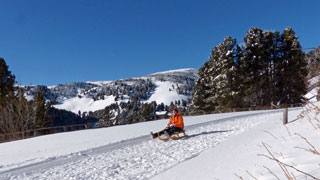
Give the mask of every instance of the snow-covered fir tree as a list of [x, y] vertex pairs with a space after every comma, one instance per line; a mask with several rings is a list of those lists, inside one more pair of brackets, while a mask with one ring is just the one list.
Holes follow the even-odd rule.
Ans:
[[193, 93], [192, 107], [195, 109], [199, 109], [207, 111], [224, 110], [233, 107], [234, 103], [234, 97], [237, 93], [236, 88], [237, 65], [235, 61], [236, 51], [237, 53], [236, 44], [236, 40], [231, 37], [226, 37], [222, 43], [213, 48], [209, 61], [202, 66], [199, 71], [199, 78], [196, 83], [196, 87]]
[[210, 101], [211, 96], [210, 94], [210, 90], [212, 86], [211, 81], [212, 77], [211, 76], [213, 69], [213, 63], [210, 61], [204, 63], [202, 67], [199, 69], [198, 74], [199, 78], [197, 79], [195, 83], [195, 87], [192, 93], [192, 96], [191, 107], [193, 111], [203, 110], [208, 112], [210, 111], [214, 111], [215, 104], [213, 104], [213, 101]]
[[236, 48], [235, 50], [236, 44], [236, 40], [231, 37], [225, 37], [224, 42], [216, 46], [215, 51], [211, 56], [209, 60], [213, 62], [214, 70], [215, 71], [213, 75], [212, 84], [210, 91], [212, 96], [212, 101], [217, 104], [215, 108], [217, 110], [225, 110], [233, 107], [234, 101], [234, 95], [237, 94], [235, 87], [236, 67], [235, 56]]

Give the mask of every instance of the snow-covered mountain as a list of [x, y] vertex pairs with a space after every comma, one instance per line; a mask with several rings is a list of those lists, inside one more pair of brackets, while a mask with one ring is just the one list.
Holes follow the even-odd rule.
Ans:
[[191, 92], [194, 86], [194, 80], [197, 79], [197, 69], [182, 69], [160, 72], [144, 76], [127, 79], [108, 81], [99, 81], [77, 82], [55, 85], [57, 86], [22, 86], [26, 94], [27, 100], [32, 100], [35, 94], [39, 91], [43, 93], [46, 99], [52, 101], [55, 108], [62, 109], [74, 112], [74, 113], [95, 111], [100, 110], [114, 103], [128, 102], [130, 100], [134, 100], [146, 103], [150, 103], [154, 101], [158, 104], [170, 105], [171, 103], [175, 104], [178, 103], [182, 105], [183, 103], [187, 104], [190, 98]]

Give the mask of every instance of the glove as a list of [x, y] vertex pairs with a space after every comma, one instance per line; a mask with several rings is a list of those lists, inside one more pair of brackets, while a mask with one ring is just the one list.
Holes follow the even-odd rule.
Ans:
[[171, 128], [175, 127], [175, 124], [170, 124], [169, 127]]

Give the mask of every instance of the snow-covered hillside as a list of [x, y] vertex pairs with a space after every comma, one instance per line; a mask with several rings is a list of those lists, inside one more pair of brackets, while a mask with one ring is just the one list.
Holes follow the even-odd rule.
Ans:
[[[57, 134], [0, 144], [0, 179], [142, 179], [176, 179], [180, 180], [209, 179], [239, 179], [240, 175], [244, 179], [252, 179], [251, 175], [263, 180], [277, 179], [286, 179], [277, 163], [259, 154], [269, 155], [261, 142], [266, 144], [267, 148], [280, 160], [301, 170], [312, 175], [318, 179], [320, 178], [320, 156], [308, 151], [311, 147], [308, 143], [295, 133], [305, 137], [318, 150], [320, 145], [320, 130], [313, 127], [309, 120], [298, 116], [305, 109], [299, 108], [289, 110], [289, 124], [282, 126], [282, 110], [241, 112], [188, 117], [184, 117], [188, 137], [180, 140], [164, 142], [151, 139], [149, 132], [161, 130], [166, 124], [167, 120], [154, 121], [114, 127]], [[305, 175], [289, 168], [288, 171], [293, 173], [296, 179], [306, 179]], [[319, 118], [319, 114], [308, 111], [314, 125], [320, 125], [314, 118]]]
[[309, 80], [309, 83], [308, 92], [305, 96], [308, 100], [313, 102], [317, 101], [317, 97], [319, 89], [318, 85], [320, 82], [320, 76], [316, 76]]
[[36, 92], [41, 91], [45, 96], [47, 100], [53, 100], [54, 104], [53, 106], [59, 109], [64, 109], [78, 114], [79, 111], [84, 112], [95, 111], [100, 110], [114, 103], [126, 102], [131, 99], [137, 99], [143, 102], [150, 102], [154, 101], [158, 104], [164, 103], [164, 105], [170, 105], [171, 102], [175, 103], [177, 101], [188, 101], [191, 92], [194, 86], [194, 81], [197, 77], [197, 69], [180, 69], [178, 70], [174, 70], [156, 73], [149, 75], [127, 79], [111, 81], [95, 81], [71, 83], [62, 84], [55, 86], [45, 87], [47, 86], [20, 86], [24, 88], [28, 100], [32, 100]]

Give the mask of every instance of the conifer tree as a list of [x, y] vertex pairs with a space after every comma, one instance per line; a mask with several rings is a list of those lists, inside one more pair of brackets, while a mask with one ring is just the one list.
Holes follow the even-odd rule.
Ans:
[[244, 86], [245, 90], [244, 91], [247, 97], [246, 102], [247, 106], [253, 105], [254, 106], [258, 106], [262, 104], [262, 94], [261, 90], [263, 86], [260, 75], [264, 73], [263, 67], [262, 69], [263, 63], [264, 48], [262, 43], [263, 39], [263, 33], [262, 29], [258, 28], [251, 28], [247, 33], [244, 40], [245, 44], [244, 55], [244, 61], [242, 64], [243, 72], [245, 73]]
[[270, 91], [270, 97], [271, 95], [270, 102], [270, 106], [279, 105], [281, 97], [282, 96], [278, 93], [279, 91], [279, 85], [281, 82], [282, 81], [281, 76], [279, 76], [281, 71], [280, 64], [281, 59], [283, 54], [282, 51], [282, 49], [283, 43], [281, 39], [281, 35], [279, 31], [274, 31], [273, 34], [272, 46], [270, 48], [271, 54], [270, 58], [269, 71], [270, 81], [271, 81], [269, 85]]
[[35, 116], [34, 119], [34, 124], [35, 128], [40, 128], [49, 126], [48, 118], [46, 117], [47, 109], [45, 105], [45, 100], [43, 94], [40, 92], [39, 92], [35, 95], [34, 99], [34, 103], [33, 104]]
[[192, 98], [192, 108], [195, 110], [203, 110], [209, 112], [209, 111], [222, 110], [228, 109], [234, 107], [237, 103], [235, 102], [238, 89], [237, 78], [238, 66], [236, 61], [237, 51], [236, 40], [231, 37], [226, 37], [222, 43], [213, 48], [209, 61], [205, 63], [200, 69], [198, 73], [199, 74], [199, 78], [196, 83]]
[[278, 62], [279, 51], [277, 49], [277, 45], [279, 40], [278, 37], [279, 32], [264, 31], [262, 34], [262, 44], [263, 48], [261, 62], [260, 61], [261, 66], [260, 77], [260, 85], [261, 101], [260, 105], [270, 105], [274, 104], [275, 98], [274, 99], [276, 88], [277, 88], [274, 83], [275, 81], [274, 69], [274, 65]]
[[315, 77], [316, 76], [320, 75], [320, 46], [319, 46], [313, 51], [307, 52], [305, 57], [308, 64], [308, 68], [309, 72], [308, 77], [311, 78]]
[[235, 70], [233, 71], [234, 75], [233, 88], [234, 93], [233, 96], [233, 107], [240, 108], [246, 107], [245, 106], [244, 100], [245, 96], [245, 88], [244, 83], [243, 83], [246, 77], [245, 78], [245, 74], [247, 73], [243, 72], [242, 66], [244, 55], [244, 47], [239, 45], [236, 45], [234, 58], [234, 62]]
[[215, 110], [224, 110], [232, 108], [234, 105], [234, 95], [238, 92], [235, 92], [236, 89], [235, 84], [236, 86], [235, 77], [237, 76], [236, 71], [235, 55], [236, 51], [236, 40], [231, 37], [226, 37], [223, 42], [215, 47], [216, 52], [211, 54], [210, 60], [213, 61], [214, 72], [212, 78], [212, 84], [210, 92], [212, 97], [211, 99], [216, 105]]
[[115, 117], [115, 116], [110, 106], [106, 106], [103, 111], [102, 116], [102, 117], [99, 121], [99, 123], [103, 126], [111, 126], [112, 124], [111, 119]]
[[99, 123], [101, 127], [105, 127], [109, 126], [109, 123], [108, 123], [110, 119], [109, 115], [110, 111], [110, 107], [108, 106], [106, 106], [103, 111], [102, 116], [99, 120]]
[[283, 45], [282, 48], [282, 53], [283, 55], [280, 62], [279, 61], [278, 70], [279, 78], [281, 78], [281, 81], [279, 81], [279, 93], [282, 99], [280, 100], [282, 104], [293, 104], [302, 102], [302, 98], [305, 93], [306, 95], [307, 89], [306, 81], [307, 73], [307, 63], [305, 59], [304, 54], [301, 49], [301, 46], [295, 33], [292, 28], [288, 27], [284, 31], [281, 37]]
[[152, 112], [150, 104], [146, 103], [142, 105], [141, 111], [141, 115], [142, 117], [141, 118], [145, 120], [148, 120], [150, 117], [150, 113]]
[[210, 82], [211, 77], [210, 75], [211, 73], [209, 72], [213, 70], [211, 61], [208, 61], [203, 64], [203, 66], [199, 69], [198, 74], [199, 78], [197, 79], [195, 83], [195, 87], [193, 91], [192, 92], [191, 109], [194, 111], [201, 110], [208, 111], [212, 111], [214, 110], [214, 106], [211, 101], [207, 100], [210, 98], [210, 92], [209, 92], [211, 87]]
[[12, 73], [11, 75], [11, 71], [8, 70], [8, 67], [4, 59], [2, 58], [0, 58], [0, 98], [3, 98], [8, 96], [13, 95], [14, 89], [15, 77]]

